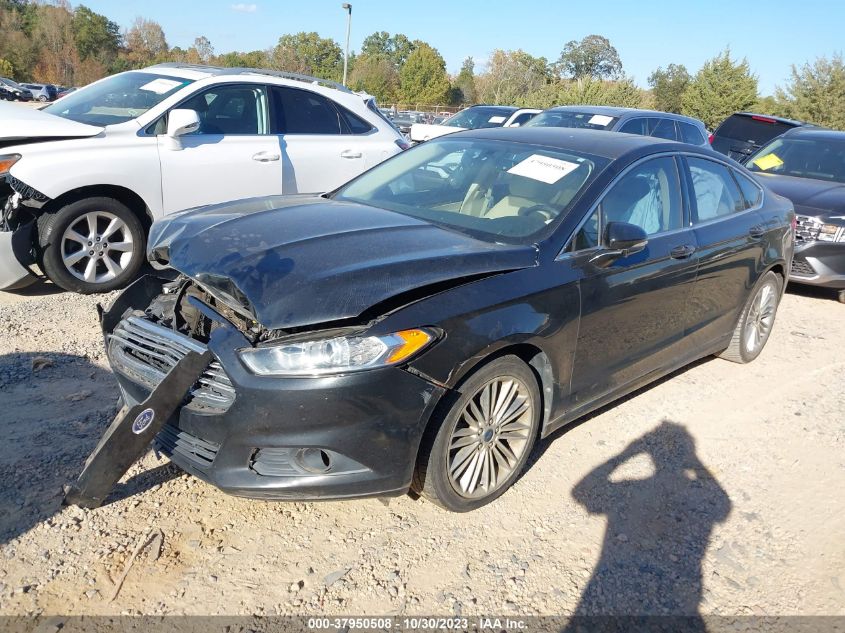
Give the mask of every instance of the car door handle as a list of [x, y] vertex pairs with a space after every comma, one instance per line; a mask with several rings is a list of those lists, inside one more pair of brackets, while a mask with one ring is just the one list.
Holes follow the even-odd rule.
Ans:
[[754, 225], [749, 230], [749, 234], [752, 238], [757, 239], [762, 238], [765, 232], [763, 227], [759, 225]]
[[696, 250], [694, 246], [688, 245], [681, 245], [674, 248], [670, 251], [670, 256], [674, 259], [685, 259], [690, 257]]
[[352, 150], [346, 150], [340, 153], [340, 157], [348, 159], [357, 159], [362, 157], [362, 152], [356, 152]]
[[260, 162], [269, 162], [276, 161], [280, 160], [280, 154], [265, 151], [254, 154], [252, 157], [253, 160]]

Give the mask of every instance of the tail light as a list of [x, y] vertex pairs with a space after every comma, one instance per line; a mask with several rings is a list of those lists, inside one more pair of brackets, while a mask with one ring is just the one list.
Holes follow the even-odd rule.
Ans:
[[714, 134], [710, 134], [708, 137], [708, 141], [712, 146], [714, 139]]
[[395, 142], [400, 149], [402, 150], [406, 150], [410, 148], [411, 146], [409, 142], [403, 139], [396, 139]]
[[797, 216], [793, 216], [791, 220], [791, 228], [794, 234], [797, 230]]

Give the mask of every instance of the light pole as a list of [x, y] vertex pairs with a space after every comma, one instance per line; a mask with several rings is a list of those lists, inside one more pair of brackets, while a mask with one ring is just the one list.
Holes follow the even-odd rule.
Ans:
[[347, 24], [346, 43], [344, 60], [343, 81], [343, 85], [346, 86], [347, 82], [348, 62], [349, 54], [349, 47], [351, 27], [351, 17], [352, 5], [349, 3], [343, 3], [341, 7], [347, 11]]

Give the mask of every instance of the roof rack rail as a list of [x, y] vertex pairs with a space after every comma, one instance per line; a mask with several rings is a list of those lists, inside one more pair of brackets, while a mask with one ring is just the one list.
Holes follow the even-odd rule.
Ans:
[[335, 81], [318, 78], [302, 74], [279, 70], [242, 67], [226, 67], [176, 62], [165, 62], [153, 66], [150, 68], [179, 68], [210, 72], [217, 74], [223, 74], [244, 75], [248, 74], [265, 75], [309, 83], [321, 85], [352, 94], [355, 94], [351, 89]]

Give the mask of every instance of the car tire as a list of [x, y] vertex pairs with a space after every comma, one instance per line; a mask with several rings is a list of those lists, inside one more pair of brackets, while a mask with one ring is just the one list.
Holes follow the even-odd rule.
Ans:
[[65, 290], [86, 294], [111, 291], [123, 287], [136, 278], [144, 260], [146, 232], [138, 216], [118, 200], [107, 197], [93, 197], [72, 202], [52, 213], [46, 213], [38, 218], [38, 242], [42, 270], [51, 281]]
[[37, 98], [39, 102], [44, 102], [48, 101], [48, 99], [47, 97], [43, 95], [39, 95]]
[[[427, 499], [447, 510], [458, 512], [471, 511], [493, 501], [507, 490], [519, 476], [527, 461], [537, 436], [541, 417], [541, 398], [537, 380], [531, 368], [516, 356], [503, 356], [487, 364], [473, 374], [458, 387], [454, 399], [432, 421], [421, 445], [412, 489]], [[491, 397], [495, 403], [492, 407], [489, 403]]]
[[839, 302], [845, 304], [845, 289], [837, 291], [837, 298]]
[[773, 327], [779, 302], [781, 296], [782, 280], [776, 273], [769, 271], [762, 276], [750, 294], [735, 328], [729, 345], [719, 356], [724, 359], [741, 364], [750, 362], [757, 358], [764, 348]]

